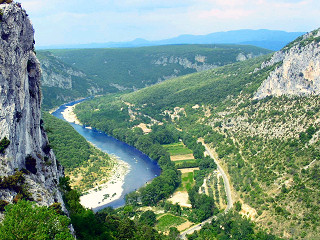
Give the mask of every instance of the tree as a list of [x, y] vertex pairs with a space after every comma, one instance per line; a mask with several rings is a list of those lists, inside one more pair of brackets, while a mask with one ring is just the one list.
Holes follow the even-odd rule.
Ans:
[[179, 235], [180, 233], [177, 228], [173, 227], [170, 228], [169, 237], [171, 239], [179, 239]]
[[4, 153], [5, 149], [9, 146], [10, 142], [7, 138], [8, 137], [4, 137], [0, 142], [0, 154]]
[[149, 226], [154, 226], [156, 222], [156, 215], [153, 211], [149, 210], [141, 214], [139, 221], [140, 223], [145, 224]]
[[44, 207], [46, 206], [39, 207], [33, 202], [21, 200], [16, 204], [12, 205], [12, 204], [5, 207], [5, 216], [3, 221], [0, 225], [0, 233], [1, 239], [11, 240], [24, 239], [29, 239], [36, 240], [40, 239], [47, 240], [55, 239], [58, 240], [63, 239], [70, 240], [74, 239], [72, 236], [68, 227], [70, 223], [70, 219], [66, 216], [60, 215], [52, 208]]

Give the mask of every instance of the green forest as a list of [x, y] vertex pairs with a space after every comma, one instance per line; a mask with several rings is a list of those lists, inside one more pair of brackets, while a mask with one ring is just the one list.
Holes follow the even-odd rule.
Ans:
[[71, 178], [71, 186], [83, 193], [87, 190], [94, 188], [100, 184], [107, 182], [111, 169], [116, 167], [116, 162], [105, 153], [88, 143], [85, 138], [80, 135], [69, 123], [54, 117], [48, 113], [44, 112], [43, 113], [44, 126], [48, 135], [50, 145], [54, 151], [57, 159], [64, 168], [65, 170], [65, 174]]
[[[221, 66], [232, 63], [237, 61], [237, 58], [240, 52], [245, 55], [250, 54], [254, 56], [270, 53], [270, 50], [265, 49], [252, 46], [238, 45], [229, 45], [218, 44], [214, 45], [175, 45], [133, 48], [97, 49], [56, 50], [51, 51], [54, 55], [60, 57], [61, 60], [69, 64], [74, 64], [73, 66], [91, 75], [96, 75], [104, 81], [104, 84], [116, 83], [121, 86], [131, 88], [142, 88], [157, 83], [159, 78], [163, 78], [163, 76], [169, 76], [173, 74], [177, 76], [188, 74], [197, 71], [194, 69], [182, 66], [175, 58], [186, 59], [193, 64], [205, 65], [203, 62], [197, 62], [195, 59], [197, 55], [205, 57], [205, 63], [216, 66]], [[156, 61], [167, 63], [168, 64], [155, 64]]]
[[171, 78], [209, 69], [214, 68], [249, 58], [271, 53], [269, 50], [252, 46], [240, 45], [229, 45], [218, 44], [214, 45], [181, 45], [159, 46], [134, 48], [84, 49], [42, 50], [36, 52], [43, 70], [42, 79], [43, 103], [41, 108], [48, 110], [75, 99], [100, 94], [130, 91], [143, 88]]

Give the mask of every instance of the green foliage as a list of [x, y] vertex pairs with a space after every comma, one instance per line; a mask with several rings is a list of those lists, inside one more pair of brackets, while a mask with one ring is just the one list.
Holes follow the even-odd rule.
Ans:
[[178, 226], [187, 221], [185, 219], [181, 217], [175, 216], [171, 214], [165, 214], [164, 216], [160, 217], [156, 226], [157, 229], [163, 232], [167, 231], [172, 227]]
[[0, 177], [0, 189], [6, 189], [15, 191], [17, 194], [14, 200], [24, 199], [27, 200], [32, 200], [31, 195], [28, 191], [28, 190], [25, 184], [24, 185], [25, 181], [24, 173], [22, 171], [18, 171], [11, 175], [3, 177]]
[[254, 72], [255, 69], [260, 67], [262, 62], [268, 58], [264, 56], [255, 59], [233, 64], [218, 68], [198, 73], [191, 74], [184, 76], [172, 79], [150, 87], [122, 96], [122, 100], [142, 106], [141, 112], [149, 115], [155, 118], [164, 110], [171, 110], [177, 106], [183, 106], [187, 104], [192, 106], [196, 104], [212, 104], [221, 107], [228, 96], [238, 96], [241, 92], [247, 94], [253, 94], [264, 80], [266, 79], [270, 71], [274, 69], [276, 66], [268, 67], [258, 71]]
[[206, 59], [206, 63], [215, 66], [221, 66], [235, 62], [240, 52], [245, 55], [250, 54], [257, 55], [271, 53], [268, 50], [251, 46], [231, 45], [221, 45], [223, 44], [207, 45], [177, 45], [159, 46], [132, 48], [126, 48], [86, 49], [60, 50], [52, 50], [51, 52], [65, 62], [76, 67], [89, 75], [97, 75], [101, 80], [101, 85], [108, 85], [111, 83], [130, 88], [140, 88], [157, 83], [160, 79], [164, 79], [164, 76], [176, 75], [180, 76], [197, 71], [194, 69], [187, 68], [179, 64], [179, 59], [186, 59], [192, 63], [199, 65], [200, 68], [204, 64], [195, 60], [197, 56], [201, 55]]
[[191, 154], [193, 153], [192, 150], [189, 149], [185, 146], [184, 146], [182, 142], [178, 142], [180, 143], [175, 143], [167, 145], [163, 145], [163, 147], [167, 150], [170, 155], [170, 156], [179, 155]]
[[65, 173], [70, 176], [76, 177], [81, 174], [81, 178], [77, 183], [76, 188], [81, 191], [85, 191], [94, 187], [97, 182], [101, 183], [101, 179], [106, 179], [110, 173], [108, 170], [114, 166], [114, 161], [105, 153], [89, 144], [84, 137], [79, 134], [71, 125], [62, 120], [56, 118], [47, 113], [43, 113], [44, 123], [51, 144], [58, 160], [65, 169]]
[[69, 211], [72, 223], [76, 231], [77, 239], [84, 240], [93, 240], [116, 239], [134, 239], [138, 240], [143, 239], [154, 240], [167, 239], [165, 236], [161, 235], [149, 225], [155, 220], [153, 214], [148, 213], [144, 215], [140, 221], [134, 221], [130, 220], [128, 214], [132, 212], [132, 208], [128, 213], [128, 208], [115, 210], [111, 208], [106, 208], [96, 213], [91, 210], [83, 208], [79, 201], [80, 196], [78, 192], [70, 188], [69, 178], [60, 178], [60, 188], [63, 193], [64, 200]]
[[[75, 99], [91, 96], [92, 94], [90, 90], [94, 89], [100, 92], [113, 92], [117, 91], [117, 89], [108, 85], [99, 85], [100, 80], [97, 77], [86, 74], [73, 67], [73, 64], [68, 64], [63, 62], [57, 57], [46, 51], [37, 51], [37, 57], [41, 63], [41, 67], [43, 71], [48, 75], [49, 81], [54, 81], [50, 86], [43, 84], [42, 87], [43, 98], [42, 109], [48, 110]], [[50, 79], [51, 75], [59, 76], [61, 78], [71, 81], [71, 87], [66, 82], [60, 83], [56, 83], [54, 78]]]
[[45, 124], [44, 125], [47, 132], [50, 143], [54, 150], [56, 156], [59, 161], [67, 170], [72, 169], [79, 167], [85, 163], [89, 159], [90, 155], [90, 147], [86, 140], [70, 126], [70, 124], [64, 121], [58, 119], [52, 116], [48, 113], [43, 112], [42, 115]]
[[156, 215], [153, 211], [149, 210], [147, 211], [142, 213], [139, 219], [139, 222], [146, 225], [151, 226], [151, 227], [154, 226], [157, 220], [156, 219]]
[[67, 217], [59, 214], [54, 210], [50, 208], [46, 207], [41, 207], [37, 206], [32, 202], [21, 200], [17, 204], [5, 206], [5, 215], [3, 220], [0, 224], [0, 233], [1, 239], [11, 240], [22, 239], [35, 239], [33, 240], [43, 239], [52, 240], [50, 239], [65, 240], [69, 240], [74, 239], [72, 236], [68, 227], [70, 223], [70, 219]]
[[10, 145], [10, 141], [6, 138], [8, 137], [4, 137], [0, 142], [0, 154], [3, 154], [4, 153], [6, 148]]
[[4, 200], [0, 200], [0, 212], [3, 212], [5, 210], [5, 206], [6, 206], [10, 203]]
[[244, 240], [242, 239], [251, 240], [277, 240], [280, 239], [271, 234], [268, 234], [262, 231], [257, 231], [254, 227], [254, 223], [248, 219], [235, 212], [230, 211], [225, 215], [220, 215], [216, 220], [214, 219], [211, 224], [207, 224], [199, 231], [194, 233], [187, 238], [190, 239], [227, 239]]
[[242, 205], [240, 201], [237, 201], [235, 204], [235, 211], [239, 212], [240, 210], [241, 212], [242, 206]]
[[215, 207], [214, 199], [204, 194], [199, 194], [198, 191], [198, 187], [197, 185], [188, 191], [189, 199], [192, 205], [192, 210], [193, 208], [192, 214], [189, 219], [193, 222], [201, 222], [205, 220], [213, 215], [218, 213], [219, 212], [216, 206]]
[[161, 200], [169, 197], [179, 185], [181, 180], [180, 179], [180, 175], [178, 171], [173, 169], [167, 169], [163, 171], [162, 172], [160, 176], [156, 178], [149, 184], [143, 188], [140, 189], [141, 197], [141, 201], [143, 205], [154, 205]]

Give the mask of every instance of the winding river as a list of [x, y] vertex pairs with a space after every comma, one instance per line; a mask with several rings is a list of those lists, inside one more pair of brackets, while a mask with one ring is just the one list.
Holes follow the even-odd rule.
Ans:
[[[123, 191], [120, 198], [109, 203], [92, 210], [97, 211], [109, 206], [115, 208], [123, 206], [125, 203], [125, 195], [141, 187], [161, 173], [160, 168], [157, 163], [146, 155], [135, 148], [106, 134], [95, 129], [88, 129], [81, 125], [78, 125], [74, 123], [70, 123], [75, 130], [101, 150], [109, 154], [113, 154], [130, 165], [130, 170], [124, 179]], [[62, 113], [68, 106], [71, 106], [83, 101], [84, 99], [65, 104], [61, 106], [54, 112], [51, 114], [60, 119], [65, 120]]]

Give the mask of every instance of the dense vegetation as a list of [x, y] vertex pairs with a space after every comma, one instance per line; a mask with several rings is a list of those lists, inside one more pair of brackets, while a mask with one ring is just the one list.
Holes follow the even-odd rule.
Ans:
[[95, 75], [104, 81], [104, 85], [113, 84], [127, 88], [140, 88], [154, 84], [160, 80], [164, 80], [171, 76], [179, 76], [194, 72], [196, 72], [196, 68], [201, 69], [206, 69], [211, 66], [221, 66], [235, 62], [240, 53], [245, 56], [258, 56], [262, 54], [270, 53], [271, 51], [257, 47], [241, 45], [170, 45], [166, 46], [143, 47], [137, 48], [99, 49], [52, 50], [51, 52], [55, 55], [61, 58], [61, 60], [77, 68], [90, 75]]
[[265, 49], [251, 46], [241, 45], [223, 45], [175, 45], [134, 48], [106, 49], [75, 49], [44, 51], [38, 51], [37, 55], [40, 61], [43, 72], [42, 83], [42, 89], [44, 97], [42, 108], [48, 110], [65, 103], [78, 98], [90, 96], [103, 93], [111, 93], [128, 89], [134, 90], [145, 87], [170, 78], [225, 65], [248, 58], [270, 53], [272, 51]]
[[111, 170], [117, 164], [109, 156], [88, 143], [70, 124], [62, 120], [56, 118], [49, 114], [44, 112], [43, 114], [44, 124], [51, 146], [55, 153], [57, 159], [65, 169], [66, 175], [71, 177], [72, 181], [72, 186], [82, 192], [89, 189], [96, 187], [97, 184], [102, 184], [107, 181]]
[[239, 213], [230, 211], [225, 215], [220, 215], [216, 220], [214, 219], [211, 224], [207, 224], [199, 231], [194, 233], [187, 238], [190, 240], [215, 239], [227, 239], [244, 240], [242, 239], [251, 240], [275, 240], [280, 239], [271, 234], [267, 234], [265, 231], [257, 230], [254, 223], [245, 217], [241, 216]]
[[4, 217], [3, 221], [0, 224], [0, 239], [13, 240], [22, 239], [39, 240], [37, 239], [49, 240], [53, 239], [60, 240], [71, 240], [75, 238], [70, 234], [70, 230], [68, 227], [70, 223], [70, 219], [66, 216], [59, 214], [54, 208], [42, 206], [43, 207], [36, 206], [34, 202], [26, 201], [22, 200], [14, 204], [7, 205], [5, 208]]
[[60, 120], [45, 112], [43, 112], [42, 115], [44, 121], [44, 125], [50, 141], [50, 144], [53, 148], [56, 156], [60, 163], [64, 166], [66, 170], [77, 168], [84, 164], [89, 159], [90, 155], [90, 145], [79, 133], [74, 130], [70, 124], [64, 121]]
[[77, 238], [81, 240], [126, 239], [140, 239], [142, 240], [173, 239], [169, 236], [164, 236], [160, 234], [152, 227], [154, 223], [154, 218], [152, 214], [137, 214], [134, 220], [129, 219], [136, 214], [131, 206], [115, 210], [110, 207], [96, 213], [91, 210], [83, 208], [79, 201], [80, 196], [78, 192], [70, 188], [68, 177], [60, 180], [60, 187], [64, 194], [64, 199], [68, 208], [73, 225], [77, 234]]
[[42, 88], [43, 98], [42, 109], [48, 110], [75, 99], [80, 98], [87, 97], [99, 93], [113, 92], [117, 91], [117, 89], [108, 85], [100, 84], [102, 80], [97, 77], [87, 74], [75, 68], [70, 64], [65, 63], [47, 51], [37, 51], [37, 57], [41, 63], [42, 73]]
[[300, 236], [312, 238], [317, 231], [320, 219], [317, 213], [319, 206], [318, 199], [320, 195], [318, 186], [319, 180], [319, 166], [318, 162], [319, 156], [319, 140], [318, 135], [319, 127], [316, 121], [319, 115], [319, 97], [297, 97], [293, 98], [281, 97], [252, 102], [248, 104], [236, 105], [239, 99], [234, 101], [233, 105], [229, 105], [230, 112], [223, 118], [217, 116], [212, 124], [220, 122], [220, 127], [216, 128], [206, 136], [205, 141], [213, 144], [219, 157], [228, 163], [228, 171], [232, 178], [234, 189], [240, 193], [240, 197], [256, 209], [260, 222], [273, 227], [280, 236], [284, 230], [294, 236]]
[[164, 82], [142, 90], [122, 96], [123, 100], [134, 104], [138, 104], [138, 108], [144, 108], [140, 111], [142, 112], [156, 118], [161, 121], [163, 117], [158, 115], [164, 115], [163, 110], [173, 110], [174, 107], [187, 105], [192, 106], [196, 104], [213, 104], [217, 107], [221, 107], [228, 96], [236, 96], [240, 94], [253, 94], [254, 92], [275, 66], [268, 67], [257, 71], [262, 62], [266, 60], [269, 56], [264, 56], [259, 58], [229, 65], [219, 68], [199, 73], [184, 76], [170, 80]]

